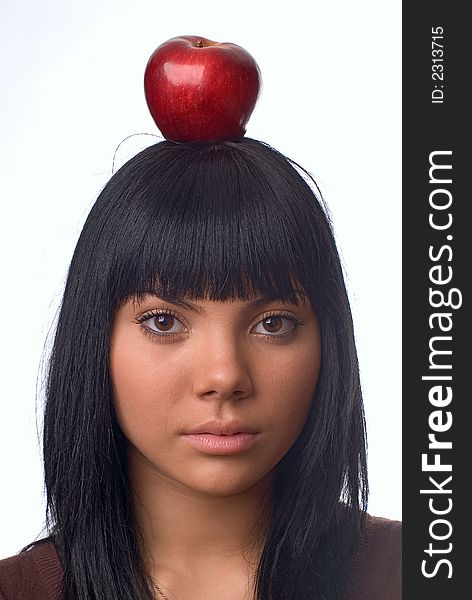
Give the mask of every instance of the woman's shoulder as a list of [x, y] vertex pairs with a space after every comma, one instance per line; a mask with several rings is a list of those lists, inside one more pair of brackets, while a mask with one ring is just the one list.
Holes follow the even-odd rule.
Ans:
[[60, 593], [60, 587], [62, 575], [62, 568], [53, 542], [49, 539], [38, 541], [16, 555], [0, 560], [0, 600], [58, 600]]
[[401, 521], [369, 515], [366, 516], [358, 548], [353, 560], [351, 573], [346, 600], [379, 600], [400, 600], [402, 596], [402, 525]]

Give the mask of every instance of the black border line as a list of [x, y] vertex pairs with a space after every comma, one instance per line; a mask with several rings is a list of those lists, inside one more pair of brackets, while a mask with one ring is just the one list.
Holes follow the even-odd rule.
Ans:
[[[466, 492], [472, 473], [472, 421], [470, 417], [472, 368], [472, 329], [470, 325], [470, 279], [472, 275], [472, 233], [470, 211], [469, 170], [472, 104], [465, 89], [469, 87], [472, 27], [465, 14], [467, 4], [444, 0], [428, 2], [403, 2], [403, 132], [403, 257], [403, 511], [404, 531], [403, 554], [403, 598], [407, 600], [463, 599], [470, 596], [470, 586], [466, 578], [470, 571], [472, 527], [467, 512], [472, 496]], [[441, 410], [443, 415], [432, 422], [437, 426], [452, 418], [452, 426], [435, 439], [452, 442], [452, 449], [428, 450], [428, 434], [434, 433], [428, 420], [434, 410]], [[434, 407], [429, 399], [429, 391], [433, 385], [452, 387], [452, 400], [448, 406]], [[429, 464], [439, 451], [441, 463], [452, 465], [452, 472], [428, 472], [422, 469], [421, 456], [427, 452]], [[445, 299], [452, 288], [452, 305], [462, 302], [460, 307], [431, 307], [430, 288], [443, 291]], [[433, 62], [432, 45], [433, 28], [443, 28], [443, 39], [437, 36], [437, 44], [443, 42], [443, 61]], [[430, 365], [432, 337], [441, 335], [453, 338], [433, 341], [433, 349], [451, 350], [451, 354], [433, 356], [433, 364], [451, 365], [452, 369], [432, 369]], [[447, 171], [452, 179], [451, 183], [429, 182], [430, 161], [453, 165], [450, 171], [438, 169], [432, 172], [433, 179], [447, 180]], [[450, 313], [440, 322], [453, 325], [449, 332], [439, 331], [439, 318], [433, 318], [431, 329], [429, 319], [434, 312]], [[445, 225], [451, 213], [452, 223], [446, 230], [434, 229], [428, 221], [430, 213]], [[436, 489], [429, 476], [452, 493], [421, 494], [420, 489]], [[450, 194], [452, 201], [449, 209], [437, 210], [430, 205], [432, 191], [432, 203], [447, 202]], [[432, 77], [434, 64], [442, 64], [443, 80]], [[443, 102], [432, 102], [432, 91], [441, 89], [444, 93]], [[452, 375], [452, 380], [422, 380], [423, 376]], [[452, 508], [446, 515], [434, 515], [429, 504], [430, 498], [434, 509], [441, 510]], [[445, 280], [452, 273], [449, 283], [434, 284], [430, 277]], [[427, 578], [421, 571], [424, 559], [424, 570], [435, 575]], [[444, 540], [432, 540], [430, 530], [439, 537], [444, 536]], [[437, 553], [425, 554], [430, 544]], [[449, 483], [441, 484], [450, 474], [453, 478]], [[431, 155], [435, 151], [452, 153]], [[431, 523], [441, 518], [450, 523], [441, 522]], [[440, 266], [431, 273], [430, 268]]]

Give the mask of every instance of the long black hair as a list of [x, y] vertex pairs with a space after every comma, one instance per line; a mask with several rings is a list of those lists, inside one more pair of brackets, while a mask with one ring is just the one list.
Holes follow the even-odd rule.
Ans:
[[218, 143], [190, 143], [160, 142], [139, 153], [113, 175], [93, 206], [80, 235], [69, 270], [49, 364], [44, 425], [44, 457], [48, 526], [64, 568], [64, 600], [150, 600], [154, 595], [145, 569], [140, 534], [135, 518], [123, 436], [115, 418], [109, 371], [109, 334], [114, 313], [127, 299], [149, 293], [209, 300], [246, 299], [259, 294], [297, 302], [296, 287], [306, 291], [320, 322], [322, 345], [321, 369], [309, 416], [298, 439], [276, 467], [275, 489], [269, 530], [257, 572], [257, 600], [337, 600], [341, 595], [366, 509], [367, 491], [365, 426], [351, 313], [329, 216], [310, 174], [267, 144], [248, 138]]

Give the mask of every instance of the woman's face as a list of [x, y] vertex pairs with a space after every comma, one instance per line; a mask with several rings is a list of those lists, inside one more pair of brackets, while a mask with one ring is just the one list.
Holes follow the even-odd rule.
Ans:
[[258, 298], [250, 301], [183, 301], [150, 295], [139, 301], [130, 300], [117, 311], [112, 328], [110, 364], [116, 410], [120, 426], [129, 443], [130, 468], [133, 475], [145, 474], [174, 486], [190, 488], [196, 492], [213, 495], [230, 495], [247, 489], [268, 475], [296, 440], [305, 423], [318, 379], [321, 348], [319, 324], [307, 296], [299, 295], [299, 305]]

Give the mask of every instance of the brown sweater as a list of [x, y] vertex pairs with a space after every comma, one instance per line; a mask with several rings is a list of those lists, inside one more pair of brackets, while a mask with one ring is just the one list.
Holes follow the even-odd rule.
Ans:
[[[383, 518], [368, 516], [358, 551], [354, 559], [348, 590], [345, 600], [401, 600], [401, 523]], [[15, 556], [0, 561], [0, 600], [60, 600], [59, 592], [62, 570], [60, 562], [53, 544], [48, 542], [36, 546]]]

